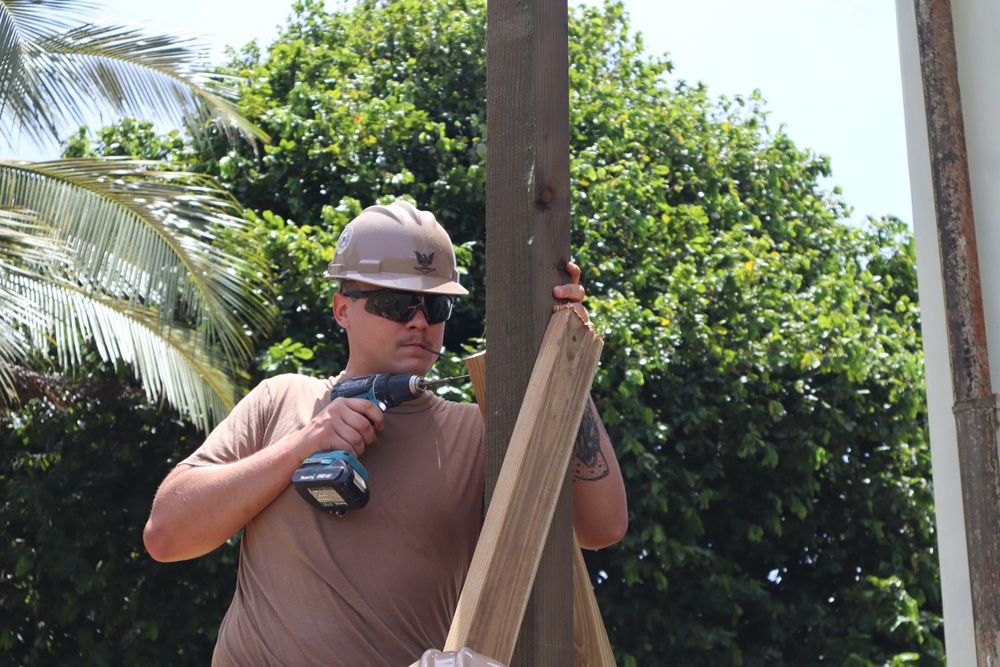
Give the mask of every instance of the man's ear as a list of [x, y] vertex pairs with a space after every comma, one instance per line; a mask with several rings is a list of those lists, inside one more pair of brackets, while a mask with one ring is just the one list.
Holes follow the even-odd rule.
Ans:
[[350, 325], [349, 309], [348, 308], [351, 302], [350, 298], [338, 292], [334, 294], [332, 308], [334, 317], [340, 326], [346, 330]]

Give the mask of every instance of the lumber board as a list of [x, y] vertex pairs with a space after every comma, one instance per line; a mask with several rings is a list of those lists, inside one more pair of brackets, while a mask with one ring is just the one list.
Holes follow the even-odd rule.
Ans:
[[[573, 620], [574, 638], [573, 657], [574, 667], [616, 667], [616, 663], [601, 613], [596, 598], [581, 547], [574, 535], [573, 562]], [[485, 421], [487, 352], [483, 350], [464, 359], [478, 404]]]
[[603, 344], [571, 308], [553, 314], [540, 347], [478, 543], [445, 646], [446, 651], [466, 647], [510, 665], [521, 624], [555, 510], [557, 497], [562, 493], [572, 451]]
[[573, 575], [574, 579], [573, 602], [574, 646], [574, 667], [616, 667], [616, 663], [588, 572], [581, 548], [574, 537]]
[[486, 351], [484, 350], [463, 359], [469, 374], [474, 393], [485, 423], [486, 417]]

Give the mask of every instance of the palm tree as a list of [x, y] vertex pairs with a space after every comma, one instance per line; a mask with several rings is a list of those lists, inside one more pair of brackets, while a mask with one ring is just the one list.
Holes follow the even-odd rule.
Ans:
[[[96, 350], [104, 361], [125, 362], [135, 371], [150, 401], [164, 400], [205, 430], [229, 411], [241, 393], [241, 371], [253, 354], [253, 340], [267, 332], [275, 316], [265, 264], [251, 252], [241, 206], [211, 178], [178, 170], [170, 164], [143, 160], [78, 158], [44, 162], [0, 161], [0, 401], [12, 402], [24, 391], [27, 368], [38, 360], [67, 371], [81, 364], [86, 350]], [[81, 0], [0, 0], [0, 134], [9, 145], [22, 136], [37, 144], [56, 140], [69, 123], [86, 124], [88, 113], [98, 105], [118, 114], [173, 119], [196, 132], [222, 132], [251, 141], [267, 137], [239, 114], [232, 102], [235, 81], [210, 73], [187, 40], [147, 35], [128, 27], [81, 22], [80, 15], [92, 7]]]

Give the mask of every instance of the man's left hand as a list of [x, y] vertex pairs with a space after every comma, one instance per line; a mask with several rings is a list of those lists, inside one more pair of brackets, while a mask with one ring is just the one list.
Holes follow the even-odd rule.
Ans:
[[554, 298], [567, 301], [566, 303], [559, 303], [553, 306], [553, 313], [565, 309], [573, 309], [591, 331], [595, 330], [587, 310], [582, 303], [586, 295], [586, 289], [580, 284], [581, 268], [573, 262], [567, 262], [565, 267], [570, 277], [570, 282], [553, 288], [553, 294]]

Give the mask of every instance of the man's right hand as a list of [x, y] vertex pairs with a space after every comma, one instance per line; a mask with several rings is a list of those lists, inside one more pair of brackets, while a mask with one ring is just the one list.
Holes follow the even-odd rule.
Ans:
[[384, 423], [384, 414], [376, 404], [364, 398], [340, 398], [335, 399], [302, 429], [303, 443], [302, 447], [313, 447], [303, 456], [303, 460], [317, 451], [329, 451], [334, 450], [345, 451], [360, 459], [367, 447], [374, 442]]
[[200, 466], [180, 465], [169, 474], [159, 488], [144, 533], [144, 542], [151, 556], [158, 561], [174, 561], [197, 557], [218, 547], [261, 511], [291, 484], [292, 476], [305, 459], [320, 451], [341, 450], [360, 458], [368, 446], [373, 443], [384, 422], [384, 415], [377, 405], [363, 398], [336, 398], [300, 429], [245, 458], [230, 463]]

